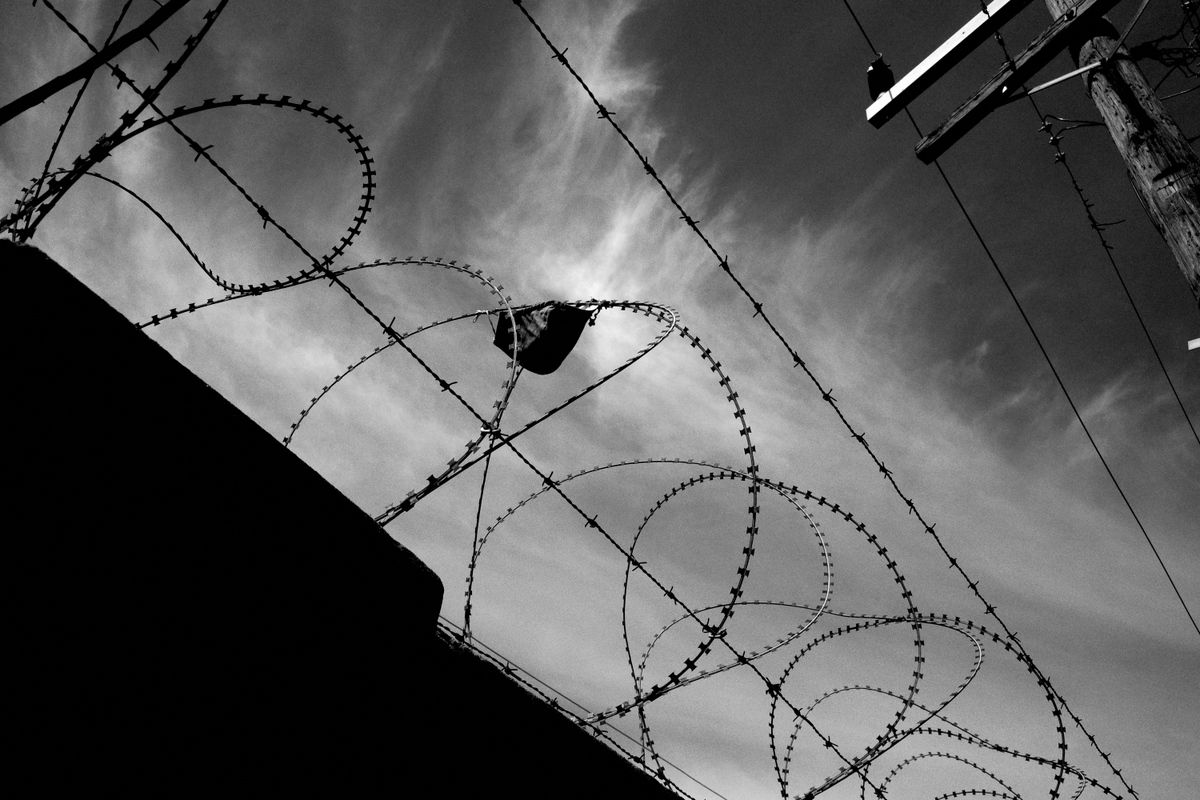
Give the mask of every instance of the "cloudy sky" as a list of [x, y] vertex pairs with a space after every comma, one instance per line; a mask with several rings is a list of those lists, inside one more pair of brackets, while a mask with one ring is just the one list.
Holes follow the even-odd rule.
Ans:
[[[918, 137], [903, 117], [877, 131], [865, 122], [865, 68], [873, 56], [841, 1], [677, 2], [531, 2], [531, 12], [819, 378], [1043, 672], [1142, 798], [1183, 797], [1200, 782], [1200, 638], [1079, 425], [995, 271], [938, 174], [912, 155]], [[233, 1], [163, 96], [163, 110], [236, 94], [304, 97], [349, 121], [370, 149], [379, 188], [364, 230], [336, 264], [434, 256], [483, 270], [518, 304], [550, 299], [639, 300], [670, 307], [721, 364], [746, 413], [763, 476], [828, 499], [805, 503], [823, 538], [786, 499], [764, 490], [745, 599], [793, 604], [739, 607], [726, 639], [746, 652], [799, 632], [799, 637], [757, 662], [797, 709], [818, 702], [810, 719], [850, 757], [872, 744], [900, 708], [896, 698], [849, 684], [907, 692], [915, 659], [911, 626], [892, 625], [818, 638], [858, 620], [829, 613], [804, 630], [823, 595], [822, 540], [833, 567], [827, 609], [841, 615], [901, 615], [907, 607], [885, 559], [827, 506], [848, 510], [887, 548], [919, 611], [995, 626], [946, 558], [633, 155], [512, 2]], [[1200, 450], [1035, 111], [1017, 102], [996, 112], [940, 160], [1194, 614], [1200, 603]], [[514, 511], [486, 540], [474, 585], [472, 623], [476, 637], [595, 712], [633, 696], [622, 628], [624, 557], [560, 499], [546, 494]], [[211, 306], [146, 332], [280, 439], [318, 391], [385, 338], [342, 291], [320, 282]], [[666, 458], [748, 467], [733, 407], [699, 350], [674, 333], [635, 365], [516, 440], [523, 455], [556, 478], [613, 461]], [[357, 368], [306, 416], [290, 447], [372, 514], [384, 510], [460, 454], [480, 423], [397, 347]], [[269, 107], [211, 109], [178, 122], [313, 254], [328, 252], [352, 223], [363, 191], [359, 159], [342, 134], [311, 116]], [[42, 222], [33, 240], [136, 322], [222, 293], [146, 206], [104, 181], [85, 176]], [[146, 198], [215, 273], [239, 284], [275, 280], [307, 267], [303, 256], [164, 125], [126, 142], [96, 169]], [[783, 755], [792, 727], [753, 673], [740, 668], [679, 688], [646, 707], [658, 752], [690, 774], [668, 773], [695, 796], [779, 797], [771, 737]], [[1200, 352], [1185, 349], [1200, 332], [1195, 300], [1140, 207], [1103, 127], [1075, 127], [1061, 145], [1100, 222], [1114, 257], [1189, 414], [1200, 418]], [[694, 610], [726, 602], [746, 544], [747, 484], [706, 479], [665, 501], [637, 540], [637, 556]], [[995, 744], [1048, 759], [1058, 757], [1052, 705], [1006, 649], [985, 635], [983, 668], [943, 715]], [[917, 758], [887, 782], [887, 796], [928, 796], [968, 788], [1047, 796], [1054, 771], [943, 736], [915, 735], [879, 758], [868, 773], [878, 786], [904, 761], [932, 750], [974, 760], [995, 778], [952, 758]], [[442, 575], [447, 619], [460, 624], [483, 464], [442, 485], [387, 530]], [[621, 364], [661, 332], [659, 321], [607, 308], [558, 373], [520, 377], [501, 427], [513, 431]], [[408, 264], [352, 272], [346, 285], [401, 330], [497, 305], [479, 281], [435, 266]], [[625, 548], [663, 496], [708, 468], [664, 463], [605, 470], [566, 482], [562, 489]], [[0, 47], [6, 102], [86, 57], [86, 48], [43, 6], [4, 0]], [[475, 408], [488, 413], [508, 374], [485, 317], [417, 333], [409, 344]], [[899, 76], [978, 11], [978, 2], [858, 2], [858, 18]], [[40, 174], [74, 89], [0, 128], [0, 191], [10, 200]], [[926, 625], [919, 702], [934, 708], [970, 673], [976, 651], [963, 633]], [[68, 127], [54, 165], [67, 165], [136, 102], [98, 73]], [[991, 41], [912, 107], [917, 123], [930, 130], [1004, 61]], [[211, 5], [198, 0], [119, 61], [142, 86], [152, 82]], [[538, 476], [503, 450], [489, 464], [479, 532], [540, 488]], [[680, 613], [647, 579], [632, 578], [625, 606], [634, 661]], [[790, 759], [788, 795], [822, 784], [841, 765], [806, 727]], [[690, 622], [671, 627], [645, 661], [647, 686], [679, 671], [701, 635]], [[104, 41], [124, 3], [62, 1], [55, 6], [94, 42]], [[1037, 96], [1043, 112], [1073, 121], [1097, 118], [1075, 79]], [[1068, 760], [1119, 795], [1128, 793], [1068, 718]], [[1130, 42], [1171, 34], [1183, 19], [1178, 1], [1151, 0]], [[1036, 2], [1003, 32], [1014, 53], [1049, 22]], [[1200, 133], [1195, 94], [1166, 100], [1187, 135]], [[133, 0], [122, 31], [152, 12], [150, 0]], [[1164, 77], [1161, 96], [1189, 88], [1179, 72]], [[1121, 2], [1112, 17], [1122, 25], [1139, 4]], [[825, 796], [859, 796], [853, 779]], [[729, 659], [718, 647], [701, 669]], [[1072, 68], [1064, 55], [1044, 78]], [[614, 722], [636, 737], [630, 715]]]

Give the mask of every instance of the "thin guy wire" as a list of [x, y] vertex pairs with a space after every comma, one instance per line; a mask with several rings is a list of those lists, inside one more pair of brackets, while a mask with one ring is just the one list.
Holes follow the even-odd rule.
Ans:
[[[935, 158], [933, 163], [982, 248], [1015, 305], [1089, 442], [1125, 505], [1155, 556], [1195, 630], [1200, 635], [1200, 628], [1145, 527], [1099, 448], [1030, 320], [1013, 289], [944, 171]], [[910, 113], [906, 112], [920, 136], [918, 128]]]
[[[1134, 518], [1167, 576], [1195, 628], [1196, 622], [1164, 564], [1148, 534], [1100, 452], [1051, 361], [1016, 295], [967, 210], [958, 195], [945, 172], [935, 158], [933, 163], [996, 272], [1014, 302], [1064, 394], [1105, 469]], [[1135, 797], [1139, 796], [1125, 779], [1121, 771], [1113, 765], [1109, 757], [1099, 745], [1095, 738], [1084, 726], [1081, 718], [1070, 709], [1065, 700], [1059, 695], [1062, 705], [1105, 762], [1126, 788]], [[923, 135], [911, 112], [906, 107], [905, 112], [918, 136]], [[1013, 60], [1005, 49], [1006, 58], [1011, 66]], [[1024, 653], [1024, 648], [1018, 643]]]
[[1200, 88], [1200, 84], [1162, 97], [1159, 100], [1167, 100], [1187, 94]]

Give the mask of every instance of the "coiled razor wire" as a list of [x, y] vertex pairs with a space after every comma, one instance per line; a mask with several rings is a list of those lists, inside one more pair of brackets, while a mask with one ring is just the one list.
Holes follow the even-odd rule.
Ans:
[[[485, 463], [467, 572], [461, 628], [443, 624], [441, 636], [489, 661], [679, 794], [691, 797], [680, 784], [680, 775], [717, 794], [682, 771], [654, 744], [652, 719], [656, 702], [720, 674], [742, 669], [762, 682], [770, 703], [766, 732], [774, 774], [781, 796], [812, 798], [853, 777], [862, 797], [885, 797], [914, 764], [960, 764], [986, 785], [961, 786], [937, 797], [980, 796], [1020, 798], [1011, 778], [963, 753], [919, 749], [883, 762], [899, 745], [933, 735], [1049, 773], [1049, 797], [1081, 797], [1089, 788], [1114, 798], [1121, 796], [1068, 761], [1064, 712], [1083, 727], [957, 561], [945, 554], [1002, 629], [993, 632], [971, 620], [918, 610], [895, 555], [847, 509], [821, 495], [760, 476], [747, 413], [725, 367], [669, 307], [646, 301], [588, 299], [567, 304], [590, 312], [619, 311], [645, 316], [661, 326], [646, 344], [614, 368], [511, 432], [502, 431], [503, 418], [521, 373], [517, 336], [490, 413], [481, 413], [409, 346], [408, 340], [434, 328], [504, 314], [512, 324], [517, 306], [497, 281], [465, 263], [428, 256], [382, 259], [349, 265], [334, 264], [362, 232], [375, 196], [375, 171], [366, 143], [350, 124], [324, 107], [287, 95], [236, 95], [163, 111], [154, 102], [213, 25], [228, 1], [220, 0], [204, 14], [202, 24], [152, 87], [141, 90], [117, 64], [107, 64], [118, 83], [136, 92], [141, 101], [67, 168], [50, 168], [68, 121], [64, 121], [45, 166], [16, 199], [14, 210], [0, 220], [0, 232], [27, 241], [66, 193], [86, 175], [130, 195], [167, 229], [201, 271], [223, 294], [169, 308], [137, 324], [150, 328], [217, 305], [326, 281], [344, 292], [383, 333], [385, 340], [337, 373], [309, 400], [282, 440], [289, 447], [316, 406], [353, 379], [358, 368], [394, 346], [408, 354], [446, 395], [470, 412], [480, 426], [446, 467], [375, 514], [381, 525], [392, 522], [481, 461]], [[614, 549], [624, 564], [620, 624], [629, 682], [627, 698], [600, 710], [563, 707], [562, 696], [479, 641], [471, 626], [484, 550], [503, 524], [547, 495], [557, 496]], [[558, 478], [534, 464], [515, 444], [523, 435], [596, 390], [659, 347], [672, 333], [684, 340], [706, 366], [730, 408], [746, 462], [737, 468], [694, 458], [644, 458], [582, 468]], [[336, 129], [354, 151], [362, 180], [360, 201], [343, 234], [323, 255], [313, 255], [200, 143], [179, 128], [180, 119], [234, 107], [265, 107], [310, 116]], [[120, 145], [165, 124], [237, 191], [263, 223], [293, 244], [304, 259], [286, 277], [254, 283], [236, 283], [209, 266], [162, 213], [137, 192], [96, 170]], [[635, 552], [653, 519], [692, 490], [709, 493], [718, 481], [745, 483], [748, 498], [746, 530], [724, 601], [698, 604], [664, 583]], [[952, 720], [946, 713], [982, 672], [987, 641], [1011, 655], [1045, 697], [1057, 752], [1049, 756], [991, 741]], [[350, 272], [412, 268], [446, 271], [476, 284], [495, 298], [493, 307], [462, 311], [400, 333], [368, 306], [343, 280]], [[802, 520], [796, 532], [811, 531], [822, 576], [809, 601], [745, 597], [760, 528], [760, 496], [764, 490], [783, 499]], [[900, 690], [865, 684], [847, 684], [820, 691], [795, 679], [806, 655], [897, 625], [912, 632], [912, 666]], [[564, 488], [576, 480], [602, 473], [684, 466], [701, 470], [666, 490], [643, 516], [627, 547], [619, 543], [607, 526], [573, 500]], [[807, 504], [823, 509], [841, 527], [866, 540], [897, 588], [903, 614], [833, 611], [833, 547]], [[856, 753], [832, 740], [812, 718], [825, 702], [849, 695], [876, 698], [889, 717], [872, 744]], [[480, 534], [483, 492], [494, 451], [508, 449], [541, 480], [541, 488], [513, 504]], [[930, 704], [916, 700], [926, 674], [926, 627], [948, 630], [967, 641], [972, 658], [953, 688]], [[674, 618], [643, 642], [635, 637], [630, 587], [636, 575], [646, 580], [676, 609]], [[747, 608], [786, 609], [797, 618], [775, 638], [751, 648], [733, 645], [735, 612]], [[810, 734], [841, 763], [833, 773], [799, 790], [813, 775], [798, 775], [794, 765], [801, 737]], [[651, 654], [675, 631], [689, 632], [699, 640], [662, 678], [648, 676]], [[784, 345], [898, 493], [896, 481], [791, 345]], [[517, 5], [594, 102], [595, 97], [518, 0]], [[640, 733], [630, 748], [615, 721], [633, 713]], [[751, 300], [758, 315], [780, 336], [757, 301], [732, 272], [727, 257], [719, 264]], [[684, 213], [643, 155], [633, 148], [693, 229], [708, 245], [695, 220]], [[47, 0], [43, 4], [95, 53], [88, 39]], [[1133, 797], [1137, 796], [1085, 728], [1089, 741]], [[765, 656], [788, 653], [785, 668], [769, 674]], [[900, 495], [944, 551], [944, 545], [907, 496]], [[634, 147], [598, 100], [598, 112]]]

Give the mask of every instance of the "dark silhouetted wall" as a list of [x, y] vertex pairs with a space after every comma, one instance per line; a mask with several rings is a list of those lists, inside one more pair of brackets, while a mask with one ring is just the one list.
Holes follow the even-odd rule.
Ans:
[[0, 263], [5, 271], [4, 341], [17, 362], [6, 382], [10, 399], [9, 520], [6, 566], [16, 636], [8, 645], [7, 728], [16, 739], [9, 785], [31, 785], [41, 795], [67, 788], [102, 794], [178, 794], [240, 790], [438, 796], [673, 797], [670, 792], [487, 664], [434, 636], [443, 585], [431, 571], [312, 470], [67, 273], [34, 250], [0, 241]]

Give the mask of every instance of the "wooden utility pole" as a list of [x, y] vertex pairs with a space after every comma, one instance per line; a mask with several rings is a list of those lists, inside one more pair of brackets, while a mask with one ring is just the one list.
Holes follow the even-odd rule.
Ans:
[[[1022, 86], [1064, 49], [1070, 49], [1079, 68], [1074, 72], [1029, 90], [1030, 94], [1082, 72], [1088, 92], [1110, 132], [1145, 211], [1170, 248], [1199, 306], [1200, 302], [1200, 159], [1126, 50], [1112, 25], [1102, 16], [1120, 0], [1044, 0], [1055, 20], [1024, 49], [916, 145], [917, 157], [930, 164], [993, 111], [1023, 94]], [[894, 86], [878, 95], [866, 112], [869, 123], [879, 128], [1032, 0], [993, 0], [982, 11]]]
[[[1118, 150], [1125, 161], [1131, 181], [1147, 213], [1173, 253], [1200, 306], [1200, 160], [1176, 123], [1168, 114], [1141, 71], [1123, 48], [1110, 58], [1118, 44], [1118, 33], [1105, 19], [1086, 26], [1071, 49], [1079, 68], [1098, 62], [1102, 64], [1084, 75], [1088, 92], [1100, 113]], [[1068, 14], [1073, 0], [1046, 0], [1047, 7], [1056, 19]]]

